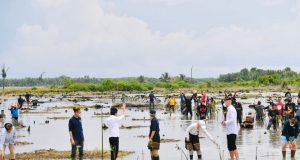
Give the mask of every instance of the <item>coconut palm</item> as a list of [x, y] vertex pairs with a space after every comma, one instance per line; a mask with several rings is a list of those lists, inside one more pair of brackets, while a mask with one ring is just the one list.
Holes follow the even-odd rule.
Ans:
[[171, 78], [169, 74], [169, 73], [166, 72], [162, 74], [160, 78], [161, 81], [164, 82], [170, 82]]

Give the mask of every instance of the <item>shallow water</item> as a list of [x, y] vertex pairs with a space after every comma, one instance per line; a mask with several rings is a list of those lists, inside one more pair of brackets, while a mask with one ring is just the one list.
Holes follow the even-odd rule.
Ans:
[[[33, 142], [33, 145], [17, 146], [17, 152], [25, 152], [43, 149], [70, 150], [68, 130], [68, 120], [50, 120], [50, 124], [44, 124], [48, 117], [70, 117], [74, 114], [70, 108], [66, 114], [65, 109], [54, 110], [59, 114], [21, 114], [21, 119], [24, 124], [31, 126], [31, 133], [27, 132], [27, 128], [18, 130], [18, 135], [25, 136], [18, 139], [18, 141], [24, 141]], [[256, 123], [255, 128], [251, 130], [240, 130], [237, 139], [237, 144], [240, 154], [240, 159], [257, 159], [265, 159], [276, 160], [281, 159], [281, 154], [280, 131], [266, 131], [267, 122], [263, 123]], [[159, 110], [156, 117], [160, 120], [161, 138], [181, 140], [182, 141], [171, 143], [162, 143], [159, 151], [161, 159], [184, 160], [184, 154], [189, 154], [184, 148], [184, 140], [185, 130], [188, 125], [195, 121], [195, 116], [191, 120], [181, 115], [178, 110], [175, 115], [163, 114], [164, 111]], [[225, 128], [219, 125], [223, 118], [221, 111], [212, 116], [207, 123], [207, 129], [217, 140], [221, 146], [220, 150], [203, 134], [200, 140], [202, 152], [205, 160], [219, 160], [221, 156], [228, 159], [228, 155], [226, 147], [226, 139]], [[133, 155], [119, 159], [130, 160], [136, 159], [143, 160], [149, 160], [150, 154], [147, 148], [147, 144], [148, 138], [140, 138], [137, 136], [147, 136], [149, 132], [149, 127], [144, 128], [130, 129], [120, 129], [120, 150], [127, 150], [136, 152]], [[95, 112], [100, 113], [101, 109], [90, 109], [87, 111], [82, 111], [82, 120], [84, 129], [85, 141], [85, 150], [101, 149], [101, 117], [93, 117]], [[147, 126], [151, 125], [149, 121], [132, 121], [132, 118], [149, 118], [148, 110], [143, 111], [133, 108], [130, 111], [128, 108], [126, 112], [128, 117], [121, 123], [126, 126], [136, 125]], [[38, 107], [38, 111], [47, 111], [47, 107], [62, 106], [72, 106], [75, 104], [66, 100], [43, 103]], [[244, 115], [254, 111], [247, 107], [249, 103], [257, 102], [257, 99], [238, 100], [244, 104]], [[104, 129], [104, 149], [109, 149], [108, 138], [108, 131]], [[83, 105], [96, 105], [95, 100], [77, 103]], [[9, 104], [16, 99], [12, 97], [4, 104]], [[103, 112], [109, 112], [109, 107], [103, 109]], [[300, 157], [300, 152], [296, 152], [296, 157]], [[287, 158], [291, 156], [288, 148]], [[263, 99], [260, 100], [266, 105], [266, 101]], [[184, 150], [178, 150], [177, 145]], [[265, 93], [265, 95], [270, 95], [273, 93]], [[10, 121], [9, 117], [4, 121]], [[11, 115], [6, 111], [8, 117]], [[103, 117], [104, 122], [107, 117]], [[110, 106], [110, 103], [104, 106]]]

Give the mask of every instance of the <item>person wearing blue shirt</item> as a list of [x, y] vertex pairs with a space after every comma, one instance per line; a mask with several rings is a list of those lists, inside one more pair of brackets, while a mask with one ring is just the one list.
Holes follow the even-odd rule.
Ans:
[[151, 122], [149, 136], [148, 148], [150, 149], [151, 153], [151, 160], [159, 160], [159, 156], [158, 152], [160, 145], [160, 137], [159, 133], [160, 129], [159, 127], [159, 123], [155, 115], [156, 115], [156, 111], [152, 109], [150, 111]]
[[295, 155], [297, 147], [296, 142], [299, 132], [299, 126], [297, 121], [296, 118], [290, 118], [289, 120], [284, 123], [284, 127], [283, 128], [281, 137], [282, 145], [282, 154], [284, 159], [286, 156], [286, 148], [288, 144], [291, 151], [291, 157], [292, 159], [295, 158]]
[[81, 112], [80, 107], [74, 107], [73, 109], [74, 113], [73, 117], [69, 119], [69, 130], [70, 140], [72, 148], [71, 153], [71, 159], [74, 160], [76, 159], [76, 155], [77, 147], [79, 150], [79, 159], [82, 160], [83, 158], [84, 137], [83, 132], [81, 117], [80, 116]]
[[13, 103], [11, 106], [10, 110], [12, 117], [12, 118], [14, 121], [18, 121], [19, 113], [19, 109], [16, 103]]
[[150, 94], [149, 93], [150, 107], [148, 108], [153, 109], [155, 109], [154, 102], [155, 98], [156, 98], [152, 90]]

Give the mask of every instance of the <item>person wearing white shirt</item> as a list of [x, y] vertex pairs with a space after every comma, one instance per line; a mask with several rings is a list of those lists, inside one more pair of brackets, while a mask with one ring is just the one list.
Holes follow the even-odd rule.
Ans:
[[189, 150], [190, 154], [190, 160], [193, 160], [193, 152], [196, 151], [198, 156], [198, 158], [199, 160], [202, 159], [202, 155], [201, 153], [199, 139], [199, 135], [201, 131], [205, 133], [210, 140], [215, 144], [217, 145], [217, 144], [214, 138], [210, 135], [206, 129], [206, 125], [204, 120], [199, 120], [199, 121], [190, 125], [186, 130], [185, 136], [186, 140], [186, 149]]
[[16, 132], [14, 128], [11, 123], [6, 123], [3, 128], [1, 133], [0, 142], [0, 159], [3, 160], [5, 159], [5, 151], [6, 147], [8, 147], [10, 152], [10, 160], [14, 160], [15, 158], [15, 148]]
[[227, 110], [226, 121], [222, 121], [222, 125], [225, 126], [226, 126], [227, 138], [227, 144], [231, 159], [232, 160], [234, 160], [234, 156], [236, 159], [240, 159], [239, 158], [238, 150], [236, 144], [236, 139], [238, 131], [237, 117], [237, 113], [235, 109], [232, 105], [232, 97], [228, 96], [225, 99], [225, 104], [227, 108]]
[[114, 107], [111, 108], [110, 112], [111, 116], [107, 119], [106, 125], [108, 126], [109, 134], [109, 141], [111, 148], [111, 160], [116, 160], [118, 156], [119, 146], [119, 127], [121, 120], [125, 118], [125, 112], [126, 106], [125, 102], [122, 106], [122, 114], [121, 116], [117, 116], [118, 114], [118, 109]]

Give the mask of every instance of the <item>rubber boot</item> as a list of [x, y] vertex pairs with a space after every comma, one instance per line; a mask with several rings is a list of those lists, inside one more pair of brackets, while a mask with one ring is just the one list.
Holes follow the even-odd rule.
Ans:
[[282, 155], [284, 159], [286, 156], [286, 151], [282, 151]]
[[296, 150], [291, 150], [291, 158], [295, 158], [295, 156]]
[[190, 160], [193, 160], [193, 155], [190, 155]]
[[198, 155], [198, 160], [202, 160], [202, 155]]

